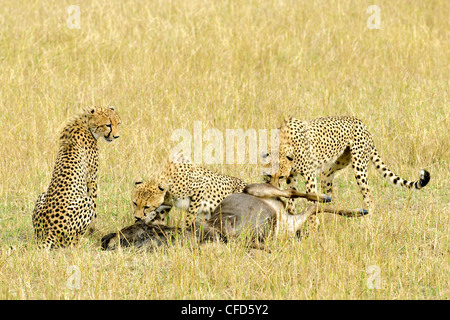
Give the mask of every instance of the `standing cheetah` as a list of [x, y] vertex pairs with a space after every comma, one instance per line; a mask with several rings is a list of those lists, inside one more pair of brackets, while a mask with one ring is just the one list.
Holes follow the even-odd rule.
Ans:
[[33, 225], [37, 239], [42, 242], [41, 247], [50, 248], [57, 246], [64, 246], [76, 242], [81, 234], [85, 232], [90, 225], [94, 223], [96, 215], [98, 152], [97, 140], [103, 137], [108, 143], [119, 137], [118, 128], [120, 119], [113, 107], [93, 107], [67, 124], [60, 135], [59, 142], [59, 150], [50, 184], [47, 190], [39, 196], [32, 217]]
[[[268, 158], [267, 164], [263, 166], [264, 174], [273, 186], [279, 186], [280, 181], [286, 180], [288, 187], [297, 188], [297, 175], [299, 174], [306, 179], [306, 193], [313, 191], [318, 192], [315, 180], [317, 172], [321, 172], [321, 185], [327, 195], [332, 195], [332, 180], [335, 173], [351, 163], [353, 168], [357, 183], [363, 196], [365, 208], [372, 212], [374, 208], [371, 194], [368, 186], [367, 171], [369, 160], [375, 165], [378, 172], [395, 185], [410, 188], [420, 189], [428, 184], [431, 175], [425, 170], [420, 170], [419, 180], [411, 182], [403, 179], [391, 172], [382, 161], [374, 145], [371, 134], [363, 123], [353, 116], [340, 116], [319, 118], [307, 121], [298, 120], [291, 117], [285, 119], [280, 129], [279, 161], [271, 159], [269, 154], [264, 155]], [[289, 212], [294, 213], [293, 201], [289, 201]], [[272, 170], [272, 165], [278, 161], [278, 170]]]

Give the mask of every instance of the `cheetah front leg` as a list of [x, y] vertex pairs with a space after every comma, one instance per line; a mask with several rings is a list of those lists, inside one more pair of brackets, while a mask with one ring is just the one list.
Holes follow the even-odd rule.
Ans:
[[[286, 181], [287, 187], [292, 189], [297, 190], [298, 184], [298, 177], [297, 173], [291, 171], [290, 175], [289, 176]], [[289, 214], [296, 214], [296, 210], [295, 201], [297, 199], [291, 198], [289, 198], [287, 204], [286, 208], [286, 212]]]
[[32, 222], [35, 233], [37, 239], [42, 239], [43, 235], [43, 231], [42, 220], [43, 220], [42, 213], [44, 209], [46, 196], [46, 192], [42, 192], [44, 193], [41, 193], [36, 201], [32, 216]]
[[[316, 177], [316, 171], [311, 168], [307, 168], [309, 169], [304, 170], [304, 175], [306, 186], [306, 193], [307, 193], [314, 194], [312, 193], [318, 194], [317, 190]], [[306, 232], [308, 234], [312, 231], [316, 231], [318, 230], [320, 226], [320, 222], [315, 211], [309, 215], [308, 220], [308, 228]]]
[[316, 171], [311, 168], [306, 169], [308, 170], [304, 170], [304, 172], [303, 176], [305, 179], [306, 189], [306, 193], [313, 194], [318, 194], [316, 180]]
[[93, 213], [91, 222], [88, 227], [88, 233], [89, 235], [94, 233], [96, 224], [97, 216], [96, 206], [97, 192], [97, 184], [95, 180], [90, 178], [89, 178], [87, 182], [87, 197], [91, 199], [93, 208]]
[[97, 184], [95, 180], [90, 178], [87, 181], [87, 196], [91, 198], [94, 202], [96, 202], [97, 196]]
[[91, 235], [95, 232], [96, 228], [97, 217], [96, 214], [94, 214], [89, 225], [88, 226], [87, 231], [87, 235]]
[[38, 248], [41, 250], [49, 250], [53, 248], [56, 243], [56, 236], [52, 234], [49, 234], [44, 241], [40, 244], [39, 244]]
[[195, 225], [195, 221], [197, 213], [202, 203], [204, 193], [200, 191], [198, 191], [192, 196], [191, 196], [186, 219], [185, 223], [185, 227], [191, 227]]
[[[214, 210], [216, 205], [220, 204], [220, 199], [214, 195], [214, 188], [206, 187], [203, 191], [198, 191], [195, 195], [191, 197], [191, 201], [189, 205], [187, 221], [186, 225], [191, 227], [195, 225], [195, 220], [197, 219], [204, 220], [208, 220], [211, 216], [212, 211]], [[207, 195], [207, 197], [204, 196]]]

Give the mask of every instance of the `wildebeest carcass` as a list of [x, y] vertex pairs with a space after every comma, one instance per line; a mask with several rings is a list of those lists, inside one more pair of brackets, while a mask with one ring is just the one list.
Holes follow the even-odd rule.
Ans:
[[[214, 211], [210, 219], [203, 221], [197, 221], [194, 227], [182, 230], [152, 223], [152, 221], [139, 221], [117, 233], [106, 235], [102, 240], [102, 248], [107, 249], [115, 249], [117, 245], [141, 247], [147, 243], [158, 246], [171, 242], [178, 237], [199, 243], [219, 239], [226, 240], [242, 236], [252, 239], [257, 243], [262, 242], [270, 234], [278, 234], [282, 232], [294, 235], [300, 230], [310, 215], [319, 212], [327, 212], [352, 217], [366, 215], [367, 211], [359, 209], [345, 210], [337, 210], [332, 207], [312, 204], [297, 215], [290, 215], [285, 212], [285, 201], [281, 198], [305, 198], [312, 201], [323, 202], [332, 201], [327, 195], [305, 194], [292, 189], [281, 190], [267, 183], [262, 184], [250, 184], [246, 186], [242, 193], [238, 193], [227, 196]], [[159, 219], [157, 214], [154, 219]]]

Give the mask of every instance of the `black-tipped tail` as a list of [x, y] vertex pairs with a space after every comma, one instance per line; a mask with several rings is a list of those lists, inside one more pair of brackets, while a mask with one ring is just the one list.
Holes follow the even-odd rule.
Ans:
[[427, 171], [423, 169], [419, 171], [419, 181], [416, 182], [416, 188], [419, 189], [427, 185], [430, 180], [430, 173]]
[[400, 187], [420, 189], [427, 185], [430, 179], [430, 175], [429, 172], [423, 169], [419, 171], [419, 180], [415, 181], [410, 181], [403, 179], [397, 175], [392, 172], [383, 162], [377, 152], [375, 148], [373, 148], [371, 159], [377, 170], [381, 175], [393, 184]]

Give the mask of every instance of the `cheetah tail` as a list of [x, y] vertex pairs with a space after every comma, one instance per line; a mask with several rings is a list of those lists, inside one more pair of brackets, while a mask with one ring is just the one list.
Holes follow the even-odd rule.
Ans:
[[372, 162], [375, 166], [377, 171], [385, 178], [395, 185], [400, 187], [420, 189], [426, 186], [430, 180], [430, 173], [422, 168], [419, 172], [419, 180], [415, 181], [408, 181], [403, 179], [394, 173], [384, 164], [375, 148], [373, 148], [371, 158]]

